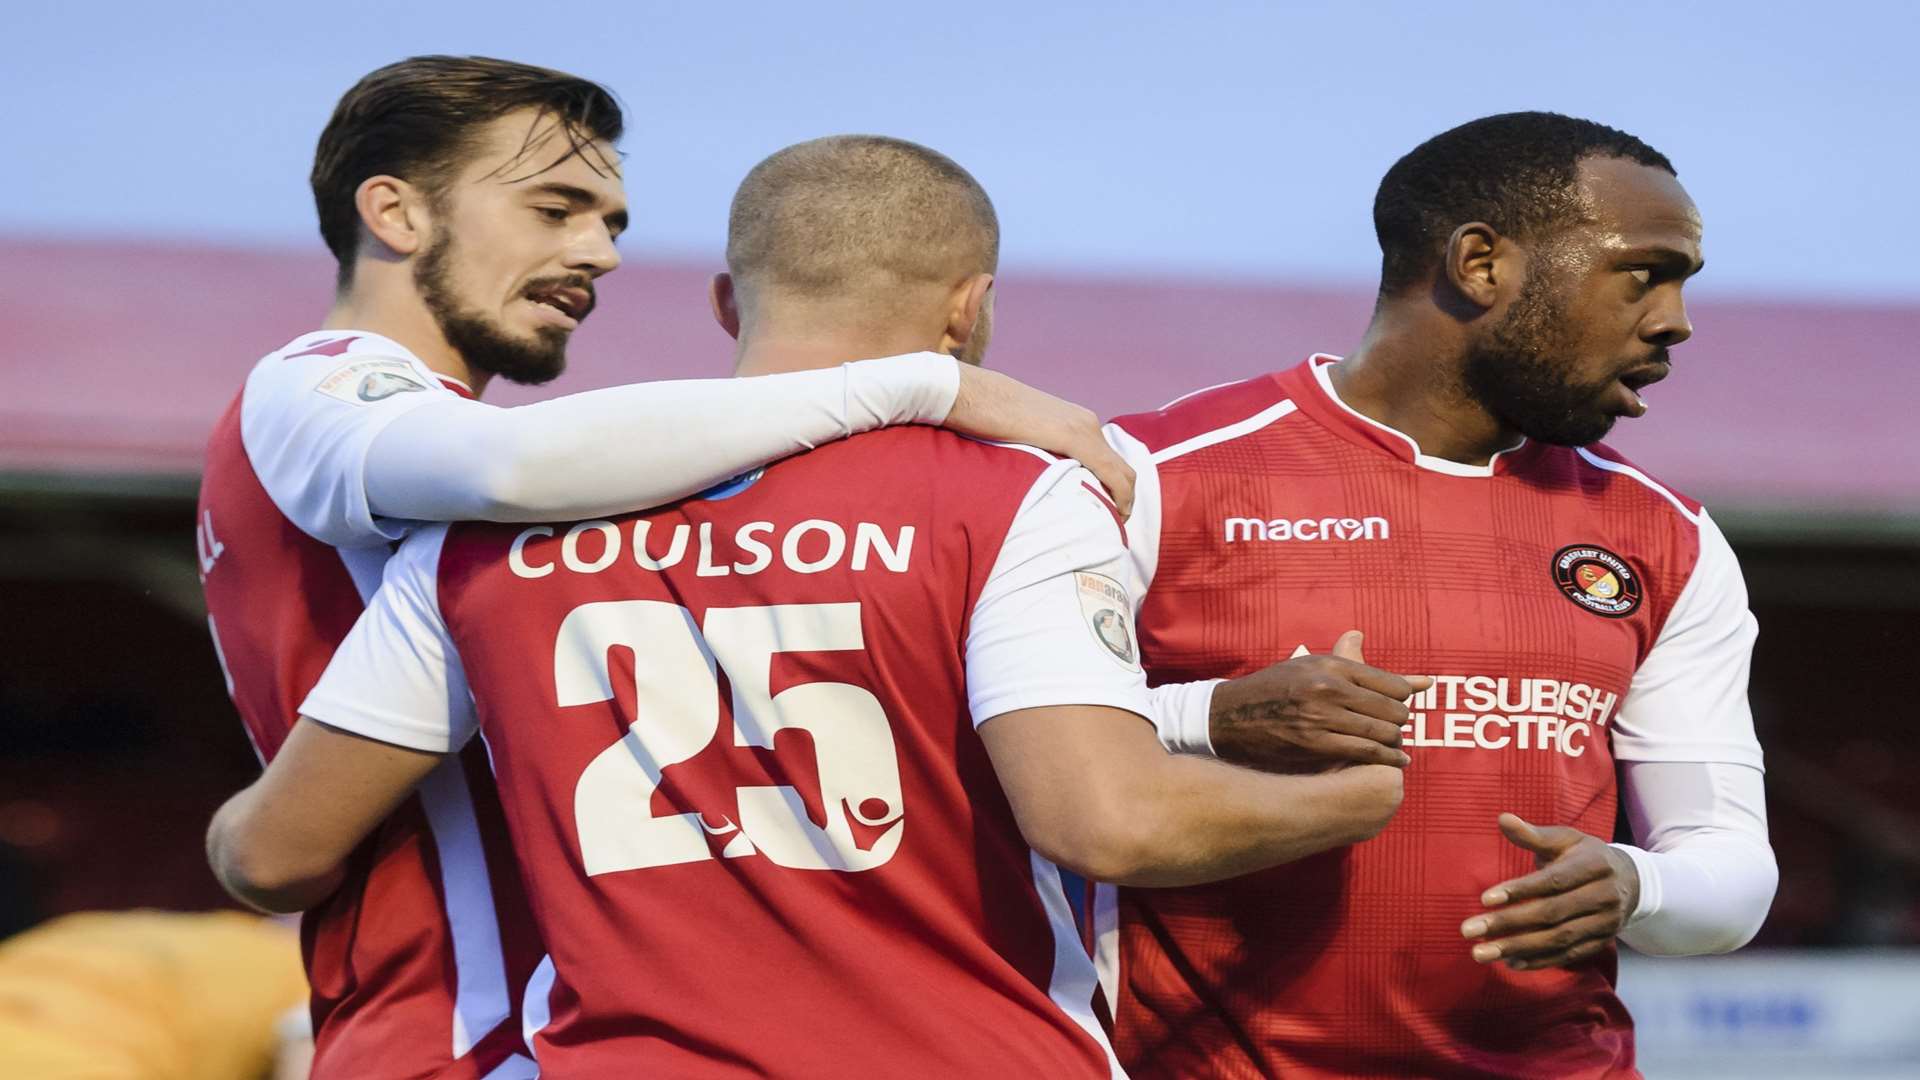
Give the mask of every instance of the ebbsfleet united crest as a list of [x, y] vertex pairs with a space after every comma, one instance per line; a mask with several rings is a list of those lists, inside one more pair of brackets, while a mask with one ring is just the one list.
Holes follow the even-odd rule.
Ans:
[[1585, 609], [1607, 618], [1623, 618], [1633, 613], [1642, 601], [1643, 591], [1640, 578], [1622, 558], [1607, 550], [1594, 545], [1575, 544], [1565, 547], [1556, 553], [1552, 561], [1554, 581], [1568, 598]]

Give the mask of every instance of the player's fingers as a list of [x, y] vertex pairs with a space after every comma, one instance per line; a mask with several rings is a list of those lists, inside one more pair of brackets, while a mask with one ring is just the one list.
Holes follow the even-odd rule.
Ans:
[[1338, 689], [1333, 696], [1339, 706], [1350, 712], [1389, 723], [1397, 727], [1407, 722], [1410, 717], [1410, 709], [1405, 703], [1390, 696], [1356, 685], [1348, 685]]
[[1460, 934], [1467, 938], [1484, 938], [1493, 941], [1516, 934], [1548, 927], [1582, 916], [1618, 910], [1618, 892], [1609, 881], [1594, 881], [1564, 894], [1519, 902], [1495, 911], [1473, 916], [1463, 921]]
[[1591, 858], [1575, 857], [1556, 860], [1525, 876], [1500, 883], [1486, 890], [1481, 899], [1486, 906], [1493, 907], [1530, 899], [1566, 893], [1610, 874], [1613, 867], [1602, 857]]
[[1130, 517], [1134, 502], [1136, 477], [1134, 470], [1096, 433], [1084, 448], [1075, 455], [1102, 485], [1123, 519]]
[[1327, 731], [1369, 740], [1388, 746], [1397, 748], [1402, 744], [1404, 733], [1400, 725], [1377, 717], [1351, 711], [1344, 711], [1327, 722]]
[[1406, 766], [1412, 760], [1405, 752], [1372, 739], [1328, 733], [1312, 741], [1311, 749], [1332, 761], [1392, 766], [1398, 768]]
[[1332, 650], [1332, 655], [1352, 662], [1364, 664], [1362, 649], [1364, 634], [1356, 629], [1343, 633], [1336, 641]]
[[1512, 842], [1542, 858], [1551, 859], [1576, 844], [1584, 834], [1564, 826], [1536, 826], [1511, 813], [1502, 813], [1498, 819], [1498, 825], [1503, 834]]
[[1386, 697], [1398, 702], [1403, 702], [1417, 691], [1414, 684], [1403, 676], [1361, 663], [1341, 658], [1335, 660], [1336, 667], [1340, 674], [1348, 683], [1372, 693]]
[[943, 427], [982, 439], [1030, 443], [1052, 453], [1076, 458], [1094, 474], [1124, 517], [1131, 513], [1135, 486], [1134, 472], [1105, 441], [1098, 416], [1088, 409], [1026, 385], [1003, 374], [969, 365], [960, 365], [960, 387]]
[[1577, 944], [1566, 950], [1528, 958], [1511, 960], [1507, 965], [1514, 970], [1529, 970], [1568, 966], [1591, 958], [1605, 949], [1610, 938], [1600, 937]]
[[1615, 920], [1603, 915], [1589, 915], [1572, 919], [1538, 931], [1506, 938], [1496, 942], [1481, 942], [1472, 946], [1471, 955], [1475, 961], [1484, 964], [1499, 961], [1527, 961], [1567, 951], [1579, 945], [1595, 941], [1603, 942], [1614, 935], [1619, 925]]

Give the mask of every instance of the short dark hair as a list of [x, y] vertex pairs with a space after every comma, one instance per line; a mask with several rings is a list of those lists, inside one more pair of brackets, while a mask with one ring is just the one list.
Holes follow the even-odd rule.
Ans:
[[993, 203], [975, 178], [950, 158], [922, 145], [886, 136], [853, 134], [825, 137], [784, 148], [757, 164], [739, 185], [730, 209], [726, 257], [730, 272], [748, 288], [762, 283], [816, 295], [838, 293], [851, 288], [943, 281], [952, 273], [994, 272], [998, 264], [999, 228]]
[[408, 58], [369, 73], [341, 98], [319, 139], [310, 178], [323, 239], [339, 264], [339, 286], [350, 284], [361, 227], [354, 197], [359, 185], [372, 175], [393, 175], [437, 194], [453, 178], [478, 128], [517, 110], [531, 108], [555, 116], [576, 151], [591, 141], [617, 142], [625, 125], [621, 108], [611, 92], [592, 81], [554, 70], [491, 58], [433, 55]]
[[1574, 224], [1580, 210], [1573, 196], [1579, 162], [1592, 157], [1621, 158], [1678, 175], [1669, 159], [1636, 137], [1598, 123], [1549, 112], [1529, 111], [1500, 114], [1473, 120], [1432, 137], [1398, 160], [1386, 173], [1376, 194], [1372, 216], [1382, 252], [1381, 293], [1394, 293], [1420, 282], [1431, 272], [1453, 230], [1468, 222], [1483, 221], [1504, 234], [1527, 239], [1553, 226]]

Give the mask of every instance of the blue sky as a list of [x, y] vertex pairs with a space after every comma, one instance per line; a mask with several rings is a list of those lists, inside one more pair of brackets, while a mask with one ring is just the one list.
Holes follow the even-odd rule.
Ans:
[[1245, 278], [1331, 284], [1370, 283], [1378, 262], [1367, 212], [1381, 171], [1422, 138], [1478, 114], [1549, 107], [1632, 130], [1671, 156], [1707, 219], [1705, 294], [1920, 302], [1912, 187], [1920, 171], [1919, 7], [1900, 3], [1427, 4], [1285, 3], [733, 3], [546, 5], [479, 0], [456, 4], [172, 5], [108, 2], [12, 10], [0, 91], [9, 119], [9, 167], [0, 170], [0, 233], [193, 240], [319, 250], [305, 179], [314, 140], [338, 94], [370, 68], [415, 52], [479, 52], [563, 67], [610, 84], [629, 107], [630, 257], [713, 258], [734, 183], [755, 160], [791, 141], [839, 131], [875, 131], [919, 140], [949, 153], [981, 177], [1002, 211], [1007, 267], [1155, 277]]

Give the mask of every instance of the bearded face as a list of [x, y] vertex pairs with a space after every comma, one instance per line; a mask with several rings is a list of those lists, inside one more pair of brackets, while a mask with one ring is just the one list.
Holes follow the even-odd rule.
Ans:
[[[529, 337], [516, 336], [478, 310], [462, 303], [452, 273], [457, 261], [455, 242], [451, 230], [443, 230], [416, 262], [414, 277], [421, 296], [448, 342], [473, 369], [497, 375], [517, 384], [538, 385], [551, 381], [565, 370], [569, 331], [553, 326], [538, 326]], [[529, 294], [558, 287], [585, 288], [591, 297], [591, 283], [581, 274], [578, 281], [571, 278], [529, 282]]]
[[1618, 376], [1610, 365], [1603, 376], [1581, 378], [1587, 365], [1579, 355], [1583, 335], [1568, 311], [1569, 301], [1564, 275], [1544, 267], [1530, 275], [1503, 319], [1469, 349], [1463, 373], [1466, 393], [1500, 421], [1531, 439], [1555, 445], [1582, 446], [1606, 436], [1619, 415], [1608, 401]]

